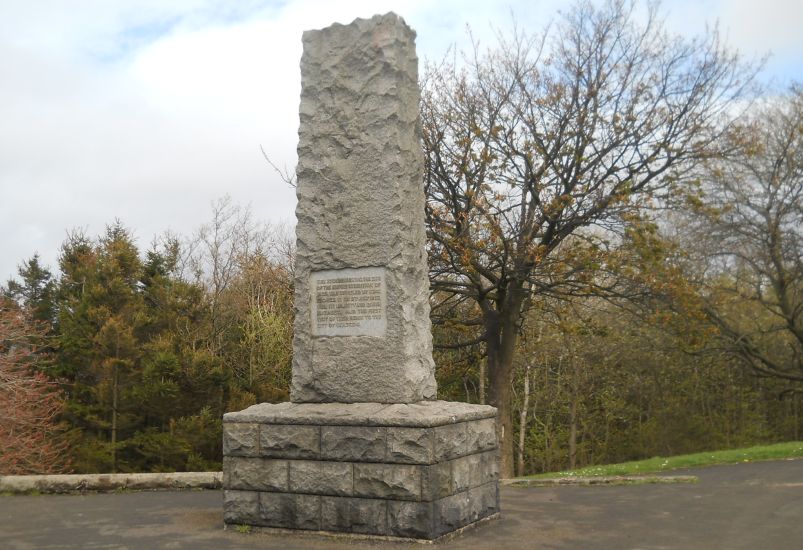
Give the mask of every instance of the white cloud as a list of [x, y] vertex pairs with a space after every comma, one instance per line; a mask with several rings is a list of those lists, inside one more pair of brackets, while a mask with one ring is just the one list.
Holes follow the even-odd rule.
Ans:
[[[210, 202], [228, 193], [240, 204], [251, 203], [256, 218], [292, 220], [295, 196], [260, 156], [260, 144], [279, 165], [295, 163], [301, 31], [392, 10], [402, 15], [418, 34], [419, 57], [438, 60], [452, 42], [465, 43], [466, 23], [484, 44], [494, 43], [493, 28], [509, 29], [513, 19], [522, 30], [539, 30], [564, 2], [521, 0], [492, 1], [364, 0], [333, 1], [313, 0], [226, 2], [215, 0], [82, 0], [74, 2], [35, 0], [0, 3], [0, 244], [0, 282], [13, 273], [17, 264], [37, 251], [54, 267], [59, 245], [70, 227], [85, 227], [94, 235], [117, 217], [134, 230], [142, 247], [165, 228], [188, 233], [208, 217]], [[764, 1], [760, 6], [742, 0], [697, 2], [686, 0], [666, 6], [676, 12], [669, 21], [679, 32], [702, 30], [703, 21], [717, 16], [739, 48], [747, 52], [773, 49], [780, 58], [798, 60], [801, 43], [796, 26], [803, 18], [799, 4]]]
[[665, 3], [664, 10], [669, 13], [668, 22], [671, 29], [680, 34], [698, 34], [704, 32], [707, 26], [712, 27], [716, 25], [729, 46], [738, 50], [740, 54], [749, 59], [759, 59], [769, 55], [766, 69], [761, 77], [765, 81], [774, 79], [785, 85], [790, 79], [803, 80], [803, 58], [800, 54], [803, 49], [803, 35], [800, 31], [800, 26], [803, 21], [803, 4], [798, 0], [765, 0], [758, 2], [751, 0], [676, 0]]
[[803, 3], [797, 0], [764, 0], [757, 2], [750, 0], [721, 0], [718, 4], [721, 22], [728, 28], [730, 38], [745, 49], [753, 49], [760, 52], [769, 50], [781, 55], [800, 54], [801, 38], [800, 27], [803, 22]]

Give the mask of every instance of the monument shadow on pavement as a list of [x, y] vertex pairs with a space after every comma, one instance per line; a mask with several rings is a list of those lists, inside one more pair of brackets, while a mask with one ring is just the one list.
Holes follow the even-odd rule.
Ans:
[[414, 33], [395, 13], [304, 33], [298, 155], [294, 352], [291, 403], [257, 405], [224, 416], [224, 521], [229, 524], [432, 539], [498, 513], [498, 454], [494, 407], [436, 401], [425, 243], [423, 161], [420, 139], [418, 69]]

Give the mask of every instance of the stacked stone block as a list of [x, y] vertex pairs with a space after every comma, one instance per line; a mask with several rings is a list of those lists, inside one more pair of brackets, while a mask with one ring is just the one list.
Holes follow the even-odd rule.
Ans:
[[224, 518], [227, 523], [272, 527], [431, 539], [498, 513], [498, 454], [493, 407], [433, 401], [410, 404], [326, 404], [304, 403], [261, 404], [224, 416]]

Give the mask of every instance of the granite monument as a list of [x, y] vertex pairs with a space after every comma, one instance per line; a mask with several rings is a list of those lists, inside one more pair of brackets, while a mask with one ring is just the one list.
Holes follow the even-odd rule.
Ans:
[[498, 455], [494, 407], [436, 401], [425, 244], [423, 162], [420, 140], [418, 69], [414, 32], [393, 13], [304, 33], [297, 181], [294, 355], [290, 403], [260, 404], [224, 416], [224, 521], [229, 524], [426, 539], [433, 539], [498, 513]]

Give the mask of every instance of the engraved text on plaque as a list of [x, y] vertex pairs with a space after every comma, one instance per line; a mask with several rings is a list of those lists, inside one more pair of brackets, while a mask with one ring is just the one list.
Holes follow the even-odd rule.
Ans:
[[387, 325], [385, 268], [379, 267], [315, 271], [310, 274], [311, 300], [311, 327], [313, 336], [384, 336]]

